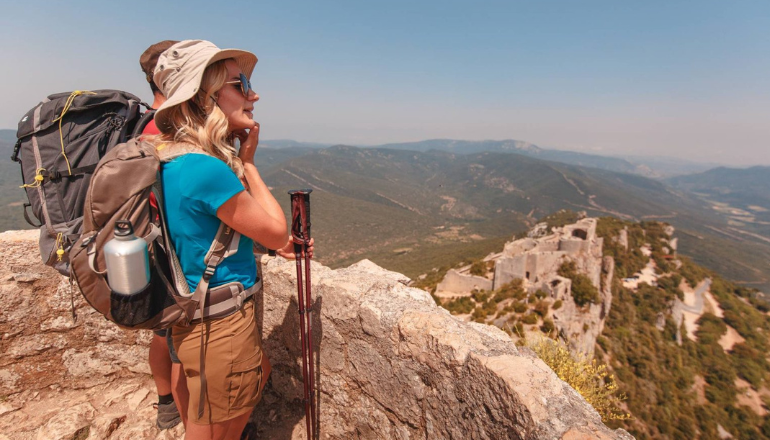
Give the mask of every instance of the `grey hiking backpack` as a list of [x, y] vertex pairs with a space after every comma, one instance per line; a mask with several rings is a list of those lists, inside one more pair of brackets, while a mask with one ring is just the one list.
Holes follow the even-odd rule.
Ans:
[[[115, 90], [65, 92], [51, 95], [29, 111], [19, 122], [16, 143], [12, 159], [20, 163], [23, 184], [29, 201], [23, 207], [25, 220], [31, 225], [40, 228], [40, 249], [42, 261], [65, 275], [69, 275], [68, 255], [71, 245], [80, 236], [82, 222], [83, 206], [92, 175], [99, 160], [115, 146], [141, 133], [146, 125], [152, 118], [152, 112], [144, 113], [140, 107], [150, 108], [137, 97], [129, 93]], [[30, 219], [29, 208], [37, 222]]]

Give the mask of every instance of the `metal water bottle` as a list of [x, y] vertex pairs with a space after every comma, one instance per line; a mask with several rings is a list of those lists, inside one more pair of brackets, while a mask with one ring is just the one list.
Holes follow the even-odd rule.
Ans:
[[107, 271], [108, 283], [113, 292], [128, 295], [140, 292], [149, 284], [150, 276], [149, 261], [147, 243], [143, 238], [138, 238], [134, 235], [133, 226], [129, 220], [120, 220], [115, 223], [114, 237], [103, 246]]

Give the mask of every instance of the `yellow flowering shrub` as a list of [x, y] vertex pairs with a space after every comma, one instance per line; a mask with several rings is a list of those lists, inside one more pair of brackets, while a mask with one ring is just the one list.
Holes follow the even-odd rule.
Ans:
[[526, 345], [536, 353], [559, 377], [575, 389], [601, 415], [603, 421], [629, 419], [630, 415], [620, 409], [621, 400], [625, 400], [625, 396], [615, 394], [618, 388], [613, 375], [608, 372], [606, 365], [599, 364], [594, 360], [588, 360], [585, 355], [574, 355], [568, 348], [564, 342], [551, 339], [543, 336], [537, 337], [528, 337]]

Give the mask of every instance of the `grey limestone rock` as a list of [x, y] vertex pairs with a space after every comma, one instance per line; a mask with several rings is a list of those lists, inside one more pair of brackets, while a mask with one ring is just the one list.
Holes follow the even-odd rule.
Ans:
[[[493, 327], [459, 321], [434, 303], [426, 292], [405, 286], [407, 278], [367, 262], [336, 270], [312, 263], [313, 309], [312, 317], [316, 380], [317, 415], [321, 439], [630, 439], [625, 431], [606, 428], [594, 410], [529, 350], [517, 348], [505, 333]], [[0, 349], [15, 355], [0, 358], [0, 393], [5, 397], [0, 408], [0, 432], [9, 438], [25, 440], [43, 438], [182, 439], [184, 427], [159, 432], [154, 424], [155, 389], [146, 364], [149, 333], [121, 331], [91, 311], [78, 294], [73, 298], [78, 324], [66, 324], [72, 313], [67, 281], [38, 261], [36, 236], [16, 232], [0, 234], [0, 251], [13, 262], [0, 268], [0, 291], [16, 309], [2, 312]], [[258, 422], [260, 438], [305, 439], [295, 262], [264, 257], [261, 262], [265, 288], [256, 302], [257, 321], [262, 333], [263, 346], [272, 363], [272, 378], [252, 418]], [[31, 282], [15, 280], [11, 273], [36, 273], [40, 276]]]

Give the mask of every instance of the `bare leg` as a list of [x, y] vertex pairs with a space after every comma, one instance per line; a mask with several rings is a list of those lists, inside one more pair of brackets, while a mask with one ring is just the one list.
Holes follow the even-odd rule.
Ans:
[[253, 407], [252, 410], [247, 413], [242, 415], [231, 421], [232, 422], [228, 429], [225, 439], [228, 440], [240, 440], [241, 435], [253, 411]]
[[186, 428], [188, 426], [187, 421], [188, 414], [189, 394], [186, 378], [184, 375], [183, 369], [181, 364], [176, 363], [172, 364], [171, 375], [171, 382], [172, 386], [171, 390], [176, 403], [183, 423]]
[[252, 412], [250, 411], [242, 415], [233, 419], [224, 422], [216, 423], [209, 425], [202, 425], [191, 423], [187, 425], [184, 440], [239, 440], [242, 432]]
[[167, 395], [172, 393], [171, 380], [171, 369], [172, 365], [166, 340], [166, 338], [153, 333], [153, 338], [150, 345], [149, 358], [149, 364], [157, 390], [158, 395]]

